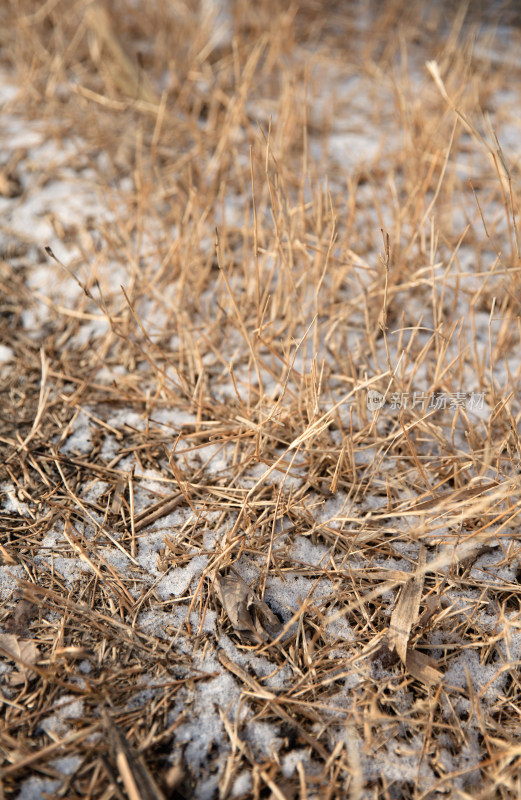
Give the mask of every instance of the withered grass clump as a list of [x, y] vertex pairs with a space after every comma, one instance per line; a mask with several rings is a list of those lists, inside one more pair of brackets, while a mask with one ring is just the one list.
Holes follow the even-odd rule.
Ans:
[[520, 796], [521, 643], [519, 511], [519, 329], [521, 287], [519, 249], [519, 35], [513, 6], [483, 15], [456, 4], [361, 3], [135, 2], [9, 0], [0, 10], [1, 75], [0, 260], [0, 515], [1, 797], [151, 798], [400, 798]]

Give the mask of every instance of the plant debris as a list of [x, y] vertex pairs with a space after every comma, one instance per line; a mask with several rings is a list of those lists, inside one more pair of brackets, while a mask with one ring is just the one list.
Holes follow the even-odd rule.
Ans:
[[222, 576], [217, 577], [216, 585], [220, 600], [235, 630], [243, 636], [258, 644], [266, 642], [275, 637], [281, 632], [282, 626], [279, 620], [266, 604], [258, 598], [256, 594], [239, 575]]
[[345, 2], [130, 2], [13, 0], [0, 5], [0, 700], [0, 798], [247, 800], [422, 800], [439, 797], [521, 797], [519, 727], [521, 708], [520, 379], [520, 20], [516, 4]]

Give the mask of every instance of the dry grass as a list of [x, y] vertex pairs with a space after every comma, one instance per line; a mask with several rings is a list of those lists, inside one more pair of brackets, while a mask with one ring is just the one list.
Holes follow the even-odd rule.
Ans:
[[[516, 153], [502, 146], [502, 131], [515, 131], [519, 94], [518, 30], [496, 37], [494, 23], [455, 5], [387, 2], [368, 14], [361, 3], [230, 2], [228, 18], [211, 5], [186, 2], [79, 2], [11, 0], [0, 9], [1, 66], [20, 91], [3, 116], [0, 335], [12, 358], [1, 366], [1, 511], [2, 796], [88, 798], [398, 798], [519, 796], [520, 683], [519, 484], [519, 172]], [[45, 217], [29, 217], [35, 195], [49, 203]], [[383, 408], [367, 407], [373, 391], [385, 396]], [[39, 149], [22, 136], [43, 136]]]

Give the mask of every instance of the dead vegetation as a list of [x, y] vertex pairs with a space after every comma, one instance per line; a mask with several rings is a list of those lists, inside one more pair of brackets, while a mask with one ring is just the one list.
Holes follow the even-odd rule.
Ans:
[[3, 74], [19, 92], [4, 101], [0, 173], [1, 509], [0, 518], [1, 791], [3, 797], [293, 799], [519, 797], [520, 632], [519, 457], [519, 278], [518, 182], [519, 35], [507, 5], [485, 18], [457, 5], [387, 3], [282, 3], [88, 2], [10, 0], [0, 11]]

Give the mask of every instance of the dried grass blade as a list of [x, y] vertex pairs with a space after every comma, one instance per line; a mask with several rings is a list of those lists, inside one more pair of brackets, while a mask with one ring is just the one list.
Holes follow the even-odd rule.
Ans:
[[98, 4], [93, 4], [88, 10], [85, 16], [86, 23], [92, 34], [96, 39], [97, 48], [93, 48], [91, 52], [104, 54], [103, 62], [97, 56], [93, 59], [98, 67], [102, 63], [109, 68], [112, 78], [120, 90], [132, 96], [153, 104], [158, 105], [158, 98], [149, 79], [127, 55], [114, 31], [111, 18], [107, 10]]
[[23, 770], [37, 762], [48, 757], [56, 752], [60, 752], [69, 745], [82, 741], [99, 729], [99, 722], [96, 723], [80, 730], [31, 754], [0, 770], [0, 779]]
[[142, 757], [140, 757], [128, 743], [124, 734], [106, 712], [104, 718], [104, 723], [108, 731], [110, 744], [113, 756], [118, 768], [124, 786], [130, 800], [166, 800], [153, 779]]
[[295, 718], [284, 711], [281, 706], [282, 698], [277, 696], [265, 689], [251, 676], [244, 670], [236, 664], [222, 651], [218, 653], [219, 660], [223, 666], [239, 678], [245, 685], [250, 687], [255, 693], [257, 698], [267, 700], [270, 710], [286, 722], [289, 722], [292, 726], [296, 727], [302, 739], [316, 751], [321, 758], [327, 761], [329, 755], [323, 746], [314, 738], [308, 734], [302, 726], [298, 724]]
[[[49, 369], [49, 362], [42, 346], [40, 351], [41, 367], [41, 375], [40, 390], [37, 410], [32, 427], [28, 434], [21, 444], [17, 452], [26, 449], [27, 445], [36, 434], [40, 425], [49, 398], [50, 390], [47, 384]], [[15, 457], [16, 453], [12, 453], [7, 460], [7, 464]]]

